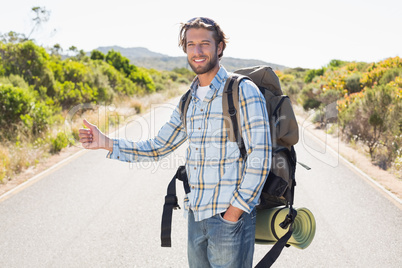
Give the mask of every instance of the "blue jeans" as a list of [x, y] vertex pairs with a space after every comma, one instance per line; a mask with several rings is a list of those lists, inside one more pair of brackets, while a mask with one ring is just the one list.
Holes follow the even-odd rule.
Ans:
[[237, 222], [231, 222], [224, 219], [221, 214], [216, 215], [212, 217], [195, 223], [193, 212], [189, 209], [188, 220], [188, 259], [190, 268], [205, 268], [209, 267], [232, 268], [243, 268], [252, 267], [254, 250], [256, 215], [255, 209], [249, 214], [244, 212]]

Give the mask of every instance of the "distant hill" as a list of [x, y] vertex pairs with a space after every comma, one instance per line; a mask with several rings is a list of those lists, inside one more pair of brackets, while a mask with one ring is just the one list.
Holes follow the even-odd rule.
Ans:
[[[153, 52], [145, 48], [141, 47], [125, 48], [118, 46], [109, 46], [107, 47], [100, 47], [96, 49], [100, 51], [105, 54], [110, 50], [118, 51], [124, 56], [128, 58], [134, 65], [151, 69], [151, 68], [159, 70], [171, 70], [175, 68], [190, 68], [187, 62], [187, 58], [185, 56], [179, 57], [172, 57], [164, 54]], [[273, 69], [282, 70], [286, 68], [285, 66], [277, 64], [269, 63], [259, 60], [233, 58], [224, 56], [222, 59], [222, 63], [228, 71], [233, 71], [237, 69], [249, 66], [262, 65], [267, 65], [272, 67]]]
[[100, 47], [96, 49], [98, 50], [105, 54], [110, 50], [113, 50], [118, 51], [124, 56], [130, 59], [130, 60], [136, 58], [153, 58], [168, 57], [170, 56], [154, 52], [151, 51], [146, 48], [142, 47], [126, 48], [118, 46], [110, 46], [106, 47]]

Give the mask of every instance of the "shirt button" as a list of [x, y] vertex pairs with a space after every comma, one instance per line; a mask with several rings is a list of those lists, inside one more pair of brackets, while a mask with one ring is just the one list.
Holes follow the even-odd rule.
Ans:
[[199, 127], [198, 130], [201, 130], [201, 127]]
[[195, 186], [193, 186], [190, 188], [195, 189]]
[[198, 148], [195, 149], [198, 150]]
[[196, 167], [194, 167], [194, 170], [196, 170]]
[[119, 156], [117, 156], [117, 159], [119, 159]]
[[202, 112], [203, 112], [203, 109], [199, 110]]

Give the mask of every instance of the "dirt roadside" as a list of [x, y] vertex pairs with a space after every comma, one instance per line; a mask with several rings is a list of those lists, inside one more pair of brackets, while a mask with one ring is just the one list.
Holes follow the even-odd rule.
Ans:
[[10, 180], [4, 184], [0, 184], [0, 200], [2, 195], [39, 174], [47, 170], [56, 164], [62, 161], [84, 149], [79, 148], [75, 146], [71, 146], [63, 149], [60, 153], [51, 156], [44, 161], [42, 161], [34, 167], [30, 167], [14, 177]]

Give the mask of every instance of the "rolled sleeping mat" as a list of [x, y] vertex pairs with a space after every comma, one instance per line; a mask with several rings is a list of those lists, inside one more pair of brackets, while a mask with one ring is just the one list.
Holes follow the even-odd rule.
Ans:
[[[274, 207], [276, 208], [265, 209], [257, 211], [256, 225], [255, 244], [274, 244], [284, 235], [288, 232], [289, 227], [285, 229], [282, 228], [278, 225], [283, 222], [289, 211], [289, 209], [284, 207]], [[306, 208], [298, 208], [296, 217], [293, 224], [293, 231], [292, 235], [288, 241], [288, 244], [300, 249], [304, 249], [308, 247], [312, 241], [314, 237], [316, 229], [316, 224], [315, 219], [311, 211]]]

